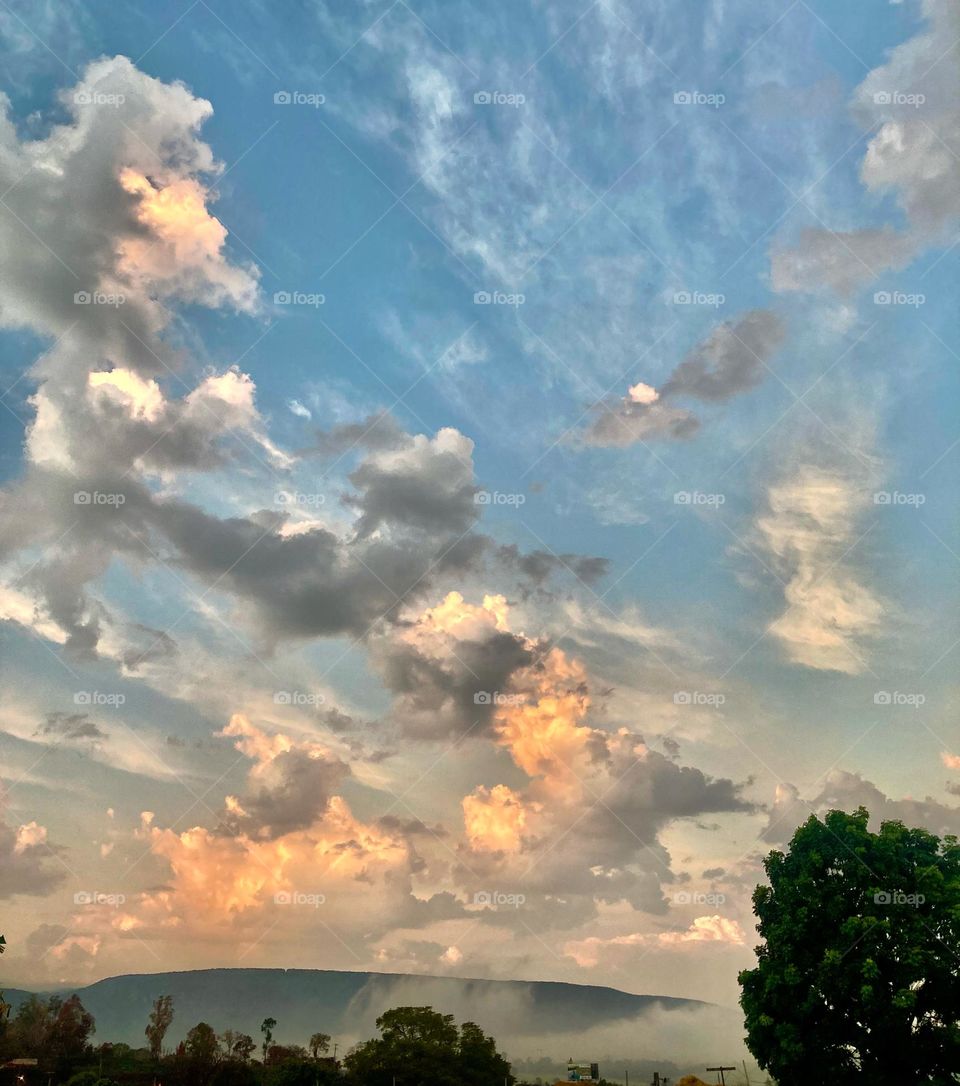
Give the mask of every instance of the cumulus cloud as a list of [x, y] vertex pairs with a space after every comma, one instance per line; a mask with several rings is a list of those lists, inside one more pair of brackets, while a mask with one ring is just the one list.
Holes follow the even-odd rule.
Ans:
[[775, 290], [815, 291], [825, 286], [846, 294], [878, 277], [882, 272], [907, 266], [924, 248], [947, 241], [960, 218], [960, 162], [955, 149], [960, 143], [960, 74], [954, 51], [960, 32], [960, 14], [951, 0], [923, 0], [925, 27], [919, 34], [892, 50], [886, 63], [872, 70], [853, 94], [853, 111], [864, 128], [873, 131], [860, 167], [860, 179], [871, 193], [894, 193], [907, 219], [903, 229], [888, 226], [835, 232], [820, 228], [804, 230], [796, 246], [777, 246], [772, 253], [772, 282]]
[[632, 385], [621, 399], [597, 404], [593, 410], [593, 419], [581, 438], [589, 445], [624, 446], [656, 438], [682, 439], [690, 437], [699, 429], [700, 421], [689, 409], [676, 406], [670, 401], [684, 397], [705, 402], [723, 402], [761, 383], [767, 371], [767, 363], [783, 342], [785, 331], [782, 319], [770, 310], [755, 309], [745, 314], [736, 321], [721, 323], [681, 361], [659, 390], [643, 382]]
[[792, 784], [777, 785], [775, 800], [760, 838], [773, 844], [782, 845], [789, 841], [797, 827], [813, 814], [820, 816], [832, 809], [851, 811], [861, 806], [867, 809], [875, 826], [884, 821], [901, 821], [908, 826], [919, 826], [939, 835], [960, 834], [960, 806], [952, 806], [930, 796], [920, 799], [905, 797], [898, 800], [887, 795], [876, 784], [859, 774], [835, 769], [829, 775], [820, 791], [808, 800], [803, 799], [799, 790]]
[[47, 829], [34, 820], [17, 826], [12, 826], [0, 819], [0, 898], [7, 899], [19, 895], [44, 895], [62, 883], [69, 872], [65, 867], [55, 862], [60, 849], [47, 842]]

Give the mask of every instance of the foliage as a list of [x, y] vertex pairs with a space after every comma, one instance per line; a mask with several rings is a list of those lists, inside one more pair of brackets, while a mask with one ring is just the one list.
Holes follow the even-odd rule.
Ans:
[[272, 1042], [273, 1036], [273, 1030], [277, 1024], [276, 1018], [268, 1017], [263, 1020], [260, 1028], [264, 1038], [262, 1044], [262, 1048], [264, 1060], [266, 1060], [267, 1052]]
[[161, 995], [155, 1001], [144, 1032], [149, 1044], [151, 1054], [155, 1060], [160, 1058], [163, 1040], [174, 1018], [173, 997], [169, 995]]
[[868, 813], [862, 807], [852, 814], [832, 810], [822, 821], [813, 816], [796, 831], [786, 854], [773, 850], [764, 862], [770, 886], [758, 886], [752, 898], [763, 945], [758, 948], [758, 968], [740, 973], [748, 1046], [762, 1067], [771, 1072], [782, 1086], [845, 1086], [852, 1083], [909, 1082], [913, 1086], [943, 1086], [954, 1083], [960, 1063], [960, 977], [956, 949], [960, 941], [960, 849], [954, 836], [944, 838], [894, 822], [883, 823], [876, 834], [868, 830]]
[[329, 1034], [321, 1032], [317, 1032], [311, 1035], [309, 1042], [309, 1049], [312, 1056], [315, 1059], [329, 1051], [331, 1039]]
[[399, 1007], [386, 1012], [376, 1020], [381, 1036], [356, 1046], [344, 1061], [350, 1078], [364, 1086], [390, 1086], [395, 1079], [396, 1086], [467, 1086], [513, 1081], [508, 1062], [497, 1052], [495, 1042], [473, 1023], [464, 1023], [458, 1031], [452, 1016], [439, 1013], [428, 1007]]
[[6, 1055], [61, 1060], [75, 1060], [89, 1051], [89, 1037], [95, 1030], [94, 1018], [85, 1008], [77, 995], [73, 994], [65, 1000], [58, 996], [52, 996], [46, 999], [33, 994], [20, 1004], [16, 1014], [3, 1034], [3, 1051]]
[[211, 1066], [216, 1062], [219, 1052], [219, 1043], [214, 1030], [208, 1023], [200, 1022], [189, 1031], [185, 1040], [184, 1049], [186, 1057], [195, 1064], [202, 1066]]

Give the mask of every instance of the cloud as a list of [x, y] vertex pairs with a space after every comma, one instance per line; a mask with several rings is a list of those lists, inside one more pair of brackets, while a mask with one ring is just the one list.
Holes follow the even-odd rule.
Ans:
[[84, 713], [69, 714], [61, 712], [53, 712], [48, 714], [45, 722], [37, 733], [47, 737], [55, 737], [70, 741], [92, 740], [96, 741], [105, 739], [106, 735], [94, 721], [90, 720], [88, 714]]
[[820, 792], [808, 801], [803, 800], [798, 789], [791, 784], [778, 785], [767, 825], [761, 833], [761, 839], [780, 846], [789, 841], [795, 830], [813, 814], [820, 816], [832, 809], [852, 811], [861, 806], [868, 810], [874, 826], [883, 821], [900, 821], [910, 827], [919, 826], [939, 835], [960, 834], [960, 806], [949, 806], [930, 796], [920, 799], [905, 798], [895, 799], [885, 794], [876, 784], [859, 774], [835, 769], [829, 775]]
[[636, 933], [605, 938], [599, 937], [589, 937], [583, 940], [567, 942], [563, 952], [574, 959], [579, 966], [589, 969], [599, 964], [610, 949], [637, 948], [646, 948], [651, 946], [678, 947], [708, 943], [742, 945], [745, 941], [742, 929], [737, 921], [714, 914], [695, 918], [686, 930], [678, 931], [667, 931], [652, 933]]
[[850, 553], [862, 533], [858, 525], [870, 502], [867, 487], [838, 472], [800, 463], [786, 478], [767, 489], [768, 512], [757, 517], [755, 526], [760, 545], [771, 561], [773, 570], [784, 578], [783, 590], [788, 609], [769, 628], [783, 646], [790, 661], [811, 668], [859, 675], [866, 668], [864, 641], [879, 634], [885, 610], [882, 600], [860, 580], [851, 567]]
[[785, 331], [782, 319], [772, 311], [758, 309], [749, 311], [735, 322], [722, 322], [682, 360], [659, 390], [642, 382], [632, 385], [621, 399], [595, 404], [591, 423], [580, 437], [587, 445], [622, 446], [657, 438], [682, 439], [691, 437], [699, 429], [700, 421], [692, 412], [666, 401], [685, 397], [707, 402], [720, 402], [731, 399], [761, 382], [766, 374], [768, 362], [783, 342]]
[[904, 228], [888, 226], [852, 230], [804, 229], [796, 246], [777, 245], [772, 252], [772, 285], [778, 291], [815, 291], [826, 287], [847, 294], [888, 270], [903, 268], [926, 248], [947, 241], [960, 218], [960, 161], [954, 149], [960, 142], [960, 74], [953, 52], [960, 33], [960, 14], [951, 0], [923, 0], [923, 14], [927, 24], [922, 32], [891, 51], [887, 62], [871, 71], [853, 94], [853, 110], [863, 128], [872, 132], [860, 169], [860, 178], [867, 189], [876, 194], [894, 193], [907, 220]]
[[67, 867], [53, 864], [61, 849], [48, 843], [46, 828], [33, 820], [15, 827], [0, 819], [0, 898], [7, 899], [19, 895], [43, 896], [61, 884], [68, 873]]

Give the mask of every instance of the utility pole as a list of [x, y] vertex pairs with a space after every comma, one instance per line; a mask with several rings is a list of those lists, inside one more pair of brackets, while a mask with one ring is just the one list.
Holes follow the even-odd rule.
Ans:
[[720, 1086], [725, 1086], [725, 1079], [724, 1072], [728, 1070], [732, 1071], [736, 1070], [735, 1066], [718, 1066], [714, 1067], [706, 1067], [707, 1072], [714, 1071], [719, 1072], [720, 1076]]

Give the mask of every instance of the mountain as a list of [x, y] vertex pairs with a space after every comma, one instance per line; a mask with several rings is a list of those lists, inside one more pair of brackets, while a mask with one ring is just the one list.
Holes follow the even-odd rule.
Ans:
[[[488, 980], [307, 969], [211, 969], [194, 971], [116, 976], [74, 990], [96, 1020], [96, 1040], [144, 1045], [144, 1028], [154, 999], [163, 993], [174, 996], [175, 1019], [165, 1043], [175, 1045], [199, 1020], [209, 1022], [218, 1033], [230, 1027], [260, 1039], [260, 1024], [266, 1016], [277, 1019], [276, 1040], [281, 1043], [304, 1043], [314, 1031], [329, 1032], [343, 1049], [350, 1043], [375, 1033], [374, 1019], [387, 1008], [399, 1005], [430, 1005], [463, 1020], [473, 1020], [515, 1050], [533, 1051], [536, 1043], [563, 1050], [554, 1054], [564, 1060], [573, 1041], [591, 1031], [606, 1036], [614, 1031], [636, 1036], [639, 1026], [669, 1018], [684, 1019], [687, 1012], [717, 1010], [702, 1001], [628, 993], [612, 988], [552, 982]], [[6, 999], [16, 1007], [30, 993], [7, 990]]]

